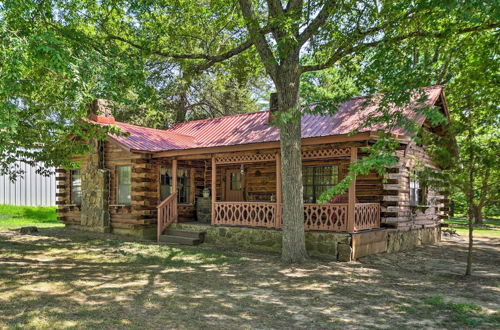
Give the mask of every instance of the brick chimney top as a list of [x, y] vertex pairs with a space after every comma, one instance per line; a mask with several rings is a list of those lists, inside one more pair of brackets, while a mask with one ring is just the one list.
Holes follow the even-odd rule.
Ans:
[[115, 123], [115, 119], [112, 114], [111, 110], [109, 107], [109, 102], [104, 99], [94, 99], [92, 103], [89, 105], [88, 116], [89, 119], [96, 122], [106, 124], [111, 124]]

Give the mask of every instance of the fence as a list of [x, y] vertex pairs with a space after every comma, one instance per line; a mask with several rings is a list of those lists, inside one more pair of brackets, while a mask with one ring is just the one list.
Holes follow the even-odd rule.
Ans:
[[56, 206], [56, 190], [55, 173], [47, 177], [36, 173], [37, 166], [31, 166], [22, 162], [18, 162], [17, 165], [24, 170], [24, 174], [17, 177], [16, 181], [12, 182], [9, 177], [0, 175], [0, 204], [6, 204], [22, 206]]

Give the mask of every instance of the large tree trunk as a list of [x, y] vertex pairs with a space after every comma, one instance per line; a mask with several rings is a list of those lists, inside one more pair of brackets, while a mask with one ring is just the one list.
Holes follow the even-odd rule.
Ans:
[[474, 224], [477, 225], [483, 225], [483, 216], [482, 207], [479, 205], [474, 205], [472, 208], [474, 220]]
[[184, 122], [186, 119], [187, 105], [188, 103], [186, 91], [181, 91], [180, 95], [179, 93], [179, 98], [175, 106], [175, 115], [174, 122], [177, 123]]
[[[301, 113], [299, 105], [299, 77], [297, 70], [289, 69], [280, 72], [278, 81], [276, 83], [278, 98], [278, 116], [282, 119], [278, 121], [278, 126], [280, 130], [282, 169], [283, 218], [282, 261], [289, 263], [299, 263], [308, 258], [305, 246], [303, 199], [302, 166], [301, 151]], [[287, 120], [281, 115], [285, 113], [292, 116], [286, 116]]]

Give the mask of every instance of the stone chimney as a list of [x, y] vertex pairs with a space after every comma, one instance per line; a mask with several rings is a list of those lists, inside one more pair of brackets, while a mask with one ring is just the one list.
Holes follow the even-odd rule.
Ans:
[[275, 114], [278, 110], [278, 96], [276, 92], [270, 94], [269, 110], [269, 114], [268, 123], [272, 125], [275, 119], [274, 113]]
[[111, 124], [115, 123], [115, 119], [112, 114], [111, 110], [109, 107], [109, 102], [104, 99], [94, 99], [92, 103], [89, 106], [88, 115], [88, 119], [99, 123], [106, 124]]

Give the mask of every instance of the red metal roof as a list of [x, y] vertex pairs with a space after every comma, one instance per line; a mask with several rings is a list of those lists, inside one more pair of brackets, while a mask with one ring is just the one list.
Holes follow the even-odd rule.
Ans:
[[[127, 136], [113, 136], [114, 139], [131, 149], [135, 150], [155, 152], [162, 151], [236, 145], [279, 141], [279, 132], [277, 128], [268, 125], [269, 111], [261, 111], [253, 113], [248, 113], [203, 120], [180, 123], [167, 130], [161, 130], [143, 127], [118, 122], [114, 124], [131, 135]], [[365, 105], [366, 97], [358, 97], [341, 104], [338, 110], [334, 115], [326, 116], [306, 114], [302, 117], [302, 138], [306, 138], [347, 134], [357, 129], [361, 132], [369, 132], [384, 129], [384, 123], [360, 128], [367, 119], [378, 114], [378, 102], [368, 106]], [[431, 86], [423, 89], [427, 96], [425, 105], [434, 105], [443, 91], [443, 86]], [[420, 125], [424, 122], [425, 116], [414, 111], [418, 105], [416, 104], [402, 110], [405, 116]], [[402, 128], [391, 129], [391, 133], [404, 135], [406, 131]], [[397, 107], [393, 107], [390, 111], [398, 111]]]
[[135, 150], [157, 152], [155, 151], [172, 150], [195, 148], [197, 145], [193, 137], [166, 130], [162, 130], [138, 126], [119, 122], [115, 122], [114, 125], [120, 128], [122, 132], [130, 134], [123, 136], [110, 135], [112, 138], [122, 144], [131, 149]]

